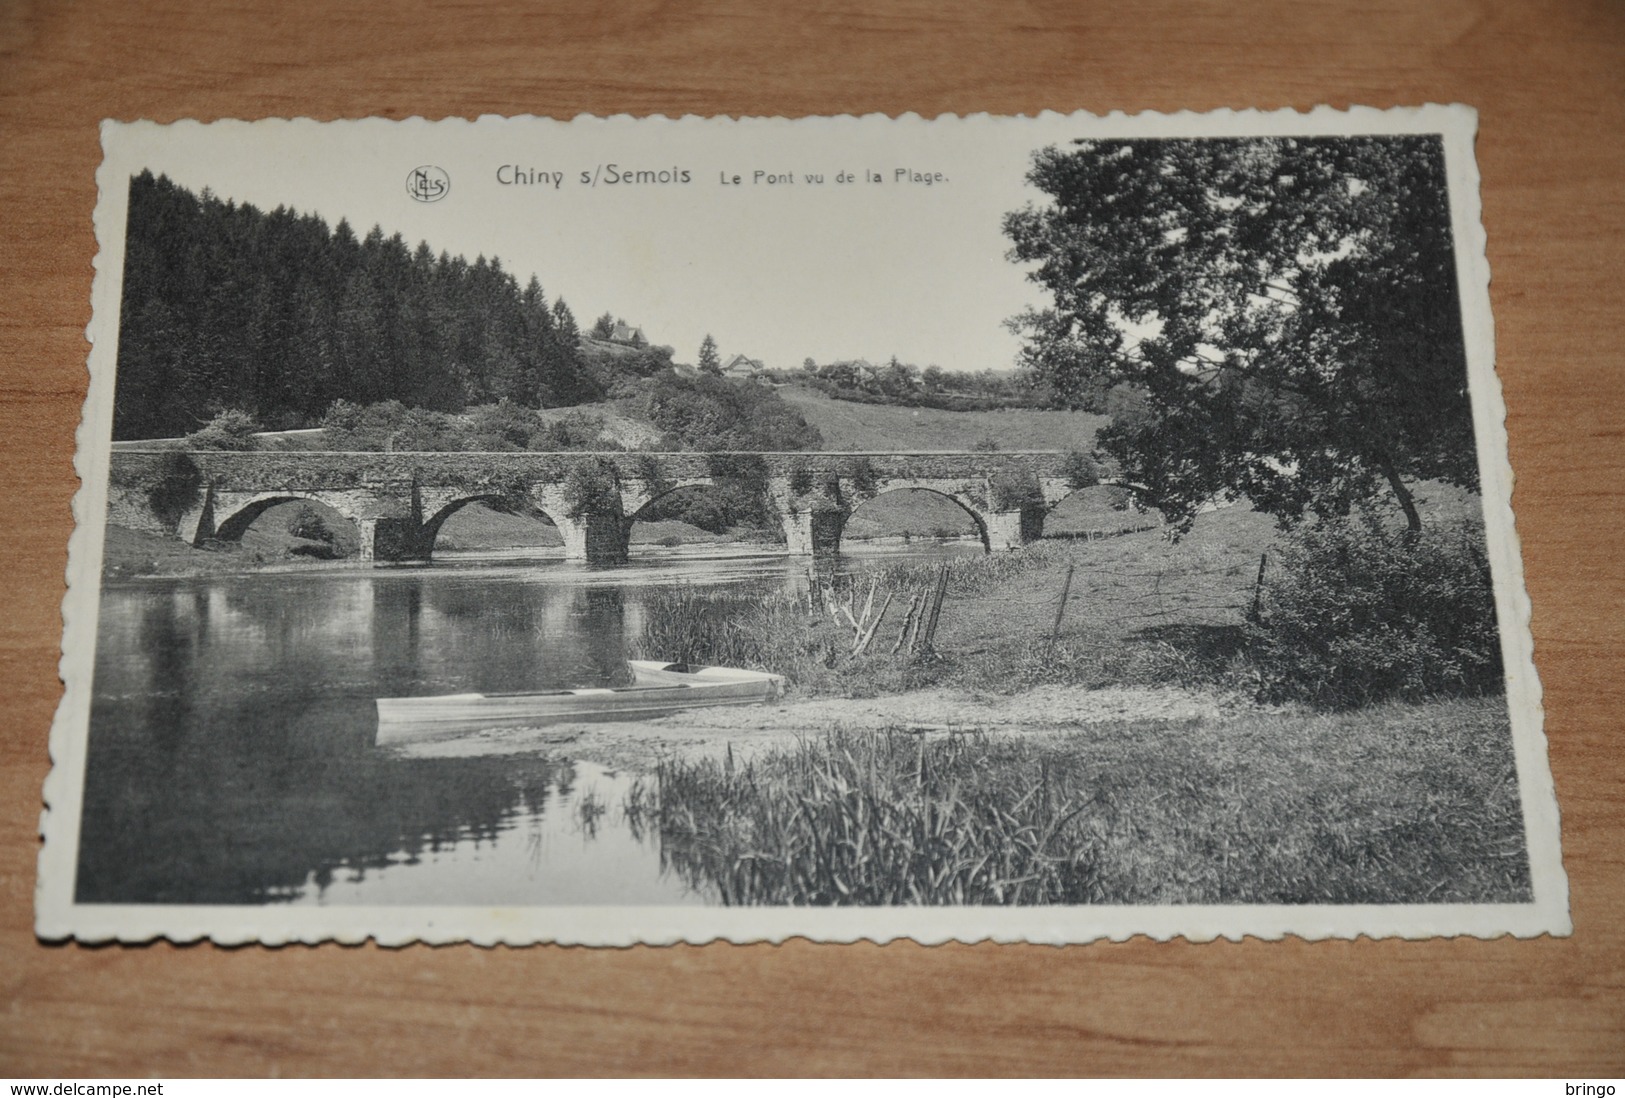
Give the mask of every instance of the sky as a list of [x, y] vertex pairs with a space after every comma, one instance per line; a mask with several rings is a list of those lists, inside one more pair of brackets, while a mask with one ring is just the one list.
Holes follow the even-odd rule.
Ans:
[[[374, 226], [455, 255], [496, 257], [522, 284], [536, 274], [549, 300], [563, 296], [584, 328], [605, 310], [643, 329], [652, 343], [674, 346], [677, 361], [693, 361], [705, 334], [714, 335], [724, 359], [740, 352], [778, 369], [859, 357], [967, 370], [1013, 367], [1020, 343], [1003, 321], [1046, 297], [1007, 256], [1002, 216], [1042, 196], [1023, 181], [1034, 148], [1078, 136], [1078, 126], [1054, 116], [1013, 126], [841, 119], [808, 122], [590, 119], [567, 123], [530, 119], [425, 124], [284, 122], [130, 127], [110, 143], [107, 174], [149, 168], [187, 187], [269, 209], [281, 205], [350, 223], [359, 236]], [[441, 168], [451, 184], [443, 199], [425, 204], [408, 194], [408, 176], [424, 164]], [[666, 173], [670, 182], [610, 182], [610, 177], [636, 171]], [[898, 178], [898, 169], [933, 180]]]

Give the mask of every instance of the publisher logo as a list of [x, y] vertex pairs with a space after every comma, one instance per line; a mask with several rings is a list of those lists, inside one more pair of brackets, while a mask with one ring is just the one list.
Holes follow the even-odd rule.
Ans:
[[450, 180], [446, 172], [437, 166], [427, 165], [415, 168], [409, 174], [406, 181], [406, 189], [411, 197], [422, 202], [435, 202], [446, 196], [450, 187]]

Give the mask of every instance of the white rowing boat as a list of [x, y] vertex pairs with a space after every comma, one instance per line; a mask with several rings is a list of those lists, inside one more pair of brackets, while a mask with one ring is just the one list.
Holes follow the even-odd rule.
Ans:
[[782, 695], [784, 677], [770, 673], [723, 667], [698, 667], [654, 661], [628, 661], [634, 680], [629, 687], [587, 688], [538, 692], [452, 695], [377, 699], [377, 745], [404, 744], [486, 729], [538, 726], [578, 720], [638, 720], [688, 709], [764, 703]]

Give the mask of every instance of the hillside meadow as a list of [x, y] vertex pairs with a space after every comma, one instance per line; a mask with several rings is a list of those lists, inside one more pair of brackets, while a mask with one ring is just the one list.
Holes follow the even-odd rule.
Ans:
[[991, 443], [1001, 450], [1091, 450], [1095, 433], [1108, 418], [1087, 413], [1024, 408], [983, 411], [951, 411], [835, 400], [814, 390], [788, 384], [777, 389], [778, 394], [822, 434], [826, 451], [897, 451], [971, 449]]

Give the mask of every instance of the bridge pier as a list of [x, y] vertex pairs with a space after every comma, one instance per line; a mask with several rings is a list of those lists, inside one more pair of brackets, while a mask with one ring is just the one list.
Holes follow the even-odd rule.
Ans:
[[612, 564], [625, 563], [628, 559], [628, 542], [630, 531], [630, 522], [619, 515], [586, 513], [574, 518], [560, 516], [557, 520], [557, 527], [564, 543], [566, 559], [598, 564]]
[[1017, 510], [984, 512], [980, 515], [986, 534], [987, 546], [990, 551], [1004, 550], [1021, 547], [1041, 538], [1046, 510], [1042, 504], [1035, 503], [1024, 506]]
[[787, 552], [791, 555], [810, 555], [816, 557], [832, 557], [838, 554], [842, 530], [848, 516], [843, 510], [826, 509], [781, 513], [781, 521], [786, 537]]
[[203, 502], [184, 513], [179, 520], [175, 531], [187, 544], [197, 547], [215, 534], [214, 501], [214, 492], [212, 484], [204, 487]]
[[363, 562], [429, 561], [432, 547], [432, 537], [427, 529], [408, 517], [380, 517], [364, 517], [352, 519], [359, 536], [359, 548], [356, 560]]

